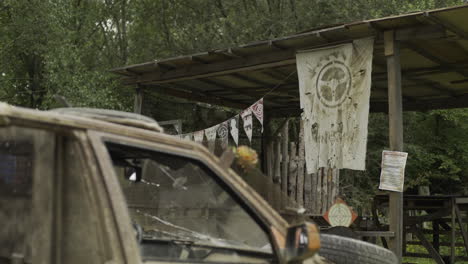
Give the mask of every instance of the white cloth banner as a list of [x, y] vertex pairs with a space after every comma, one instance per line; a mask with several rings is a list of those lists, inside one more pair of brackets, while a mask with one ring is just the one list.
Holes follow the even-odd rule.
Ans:
[[299, 81], [300, 103], [303, 110], [306, 164], [308, 173], [316, 173], [319, 167], [336, 168], [347, 168], [355, 170], [365, 170], [365, 165], [369, 104], [371, 81], [373, 45], [373, 38], [358, 39], [351, 43], [333, 47], [301, 52], [297, 53], [296, 58]]
[[253, 131], [252, 122], [252, 110], [249, 108], [245, 110], [240, 114], [243, 121], [243, 124], [244, 130], [249, 140], [249, 142], [251, 142], [252, 136], [252, 129]]
[[219, 124], [205, 129], [205, 133], [208, 143], [208, 148], [210, 151], [210, 152], [214, 153], [215, 148], [215, 144], [216, 140], [217, 130], [219, 126]]
[[200, 143], [202, 143], [204, 138], [204, 132], [205, 134], [204, 130], [199, 130], [201, 131], [197, 131], [193, 132], [194, 141]]
[[226, 149], [228, 145], [229, 132], [228, 125], [228, 121], [224, 121], [223, 123], [219, 124], [219, 126], [217, 132], [218, 136], [220, 140], [220, 145], [222, 149]]
[[230, 119], [229, 122], [230, 129], [230, 133], [237, 147], [238, 143], [239, 137], [239, 115], [236, 115], [236, 116]]
[[263, 133], [263, 98], [262, 98], [256, 102], [251, 106], [250, 107], [251, 110], [257, 119], [258, 119], [262, 126], [262, 128], [261, 132]]

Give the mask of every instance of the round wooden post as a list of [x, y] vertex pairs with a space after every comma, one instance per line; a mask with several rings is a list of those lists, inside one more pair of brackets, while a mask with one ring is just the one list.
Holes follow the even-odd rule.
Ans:
[[[384, 36], [385, 54], [387, 61], [388, 93], [388, 102], [389, 110], [388, 114], [389, 118], [389, 132], [390, 150], [403, 151], [403, 127], [401, 73], [400, 54], [399, 43], [394, 39], [395, 34], [394, 31], [385, 31]], [[402, 259], [403, 223], [403, 194], [399, 192], [390, 192], [389, 203], [389, 219], [390, 231], [394, 232], [395, 236], [390, 239], [390, 247], [397, 256], [401, 264]]]

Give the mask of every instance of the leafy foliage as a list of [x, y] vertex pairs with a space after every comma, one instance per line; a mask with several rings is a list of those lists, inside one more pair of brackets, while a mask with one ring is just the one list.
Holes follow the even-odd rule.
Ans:
[[[303, 31], [322, 25], [347, 22], [459, 4], [461, 0], [238, 0], [58, 0], [2, 0], [0, 5], [0, 100], [17, 105], [46, 109], [57, 106], [53, 98], [56, 94], [65, 96], [73, 105], [130, 110], [133, 103], [132, 89], [120, 85], [118, 80], [107, 71], [118, 66], [241, 44]], [[418, 185], [430, 185], [434, 193], [446, 193], [467, 192], [468, 150], [468, 109], [421, 113], [405, 113], [405, 148], [409, 153], [406, 178], [408, 191], [416, 191]], [[387, 117], [382, 114], [375, 114], [370, 117], [367, 168], [365, 172], [344, 171], [342, 178], [343, 192], [353, 198], [354, 206], [365, 208], [369, 199], [375, 192], [380, 170], [381, 150], [388, 148]], [[180, 118], [189, 113], [196, 113], [196, 117], [188, 122], [189, 127], [200, 129], [206, 122], [207, 116], [213, 117], [212, 111], [190, 104], [177, 104], [178, 112], [173, 109], [173, 98], [152, 95], [151, 99], [160, 110], [158, 115], [164, 119]], [[221, 121], [227, 114], [218, 114]]]

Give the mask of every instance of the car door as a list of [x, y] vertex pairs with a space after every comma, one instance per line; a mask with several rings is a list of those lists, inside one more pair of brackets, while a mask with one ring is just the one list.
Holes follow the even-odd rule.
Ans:
[[118, 219], [123, 230], [126, 228], [134, 231], [132, 237], [122, 241], [126, 248], [136, 247], [139, 257], [146, 261], [203, 263], [207, 262], [238, 263], [275, 263], [278, 259], [274, 242], [269, 233], [269, 227], [229, 185], [189, 146], [171, 144], [162, 139], [159, 143], [109, 134], [89, 132], [92, 143], [100, 162], [102, 172], [112, 188], [113, 205], [119, 214]]
[[97, 163], [90, 149], [86, 135], [83, 131], [78, 130], [56, 136], [56, 168], [57, 180], [55, 184], [55, 224], [54, 228], [55, 234], [56, 263], [123, 263], [122, 250], [119, 246], [118, 232], [115, 231], [115, 220], [112, 215], [101, 176], [97, 168]]
[[53, 235], [53, 227], [54, 223], [53, 214], [54, 195], [53, 186], [55, 182], [54, 162], [55, 154], [55, 133], [41, 129], [15, 126], [0, 126], [0, 252], [0, 263], [52, 263], [54, 242]]

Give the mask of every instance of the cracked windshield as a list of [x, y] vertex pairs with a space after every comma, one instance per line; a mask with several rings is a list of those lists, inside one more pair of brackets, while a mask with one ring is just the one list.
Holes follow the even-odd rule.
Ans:
[[273, 257], [271, 246], [267, 234], [257, 223], [221, 185], [214, 178], [214, 173], [200, 163], [193, 160], [172, 155], [108, 143], [106, 144], [112, 159], [116, 173], [127, 201], [133, 227], [144, 259], [196, 260], [198, 261], [215, 262], [220, 260], [233, 262], [246, 261], [254, 263], [270, 262]]

